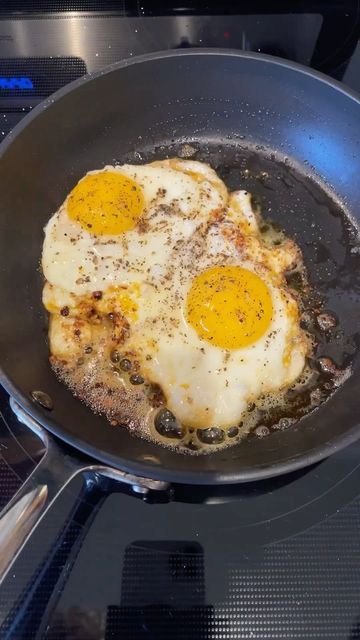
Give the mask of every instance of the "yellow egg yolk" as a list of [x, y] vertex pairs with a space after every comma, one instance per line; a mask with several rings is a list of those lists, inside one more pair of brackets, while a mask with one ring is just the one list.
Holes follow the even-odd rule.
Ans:
[[273, 309], [271, 296], [267, 285], [255, 273], [237, 266], [220, 266], [211, 268], [197, 276], [193, 281], [187, 297], [186, 313], [188, 322], [195, 330], [200, 338], [204, 339], [214, 346], [226, 349], [238, 349], [250, 345], [258, 340], [267, 330], [272, 320]]
[[136, 182], [126, 176], [116, 172], [102, 172], [88, 175], [76, 185], [69, 195], [67, 202], [67, 212], [69, 217], [77, 222], [90, 233], [101, 235], [116, 235], [127, 231], [135, 227], [143, 211], [144, 201], [142, 190]]

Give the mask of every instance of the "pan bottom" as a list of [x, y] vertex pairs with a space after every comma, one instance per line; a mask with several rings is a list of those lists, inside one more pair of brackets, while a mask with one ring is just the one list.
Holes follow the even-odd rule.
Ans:
[[[287, 158], [281, 158], [276, 154], [267, 154], [259, 148], [216, 144], [204, 146], [196, 142], [158, 146], [155, 150], [137, 150], [135, 155], [126, 158], [127, 162], [145, 163], [157, 159], [172, 157], [186, 157], [210, 164], [223, 179], [229, 190], [245, 189], [252, 194], [254, 202], [260, 209], [266, 226], [274, 230], [280, 229], [295, 240], [302, 250], [310, 284], [310, 292], [306, 277], [298, 271], [289, 275], [289, 287], [296, 291], [301, 300], [304, 327], [313, 337], [316, 347], [313, 357], [307, 364], [305, 380], [300, 390], [283, 398], [282, 404], [269, 411], [257, 405], [253, 418], [252, 436], [263, 438], [275, 431], [287, 429], [327, 399], [341, 384], [349, 373], [358, 342], [358, 334], [347, 331], [346, 324], [352, 320], [343, 309], [344, 300], [352, 288], [351, 281], [355, 274], [358, 255], [353, 249], [356, 245], [356, 229], [334, 194], [313, 175], [296, 167]], [[211, 437], [205, 448], [199, 449], [193, 445], [191, 438], [185, 451], [196, 454], [221, 449], [237, 442], [242, 438], [236, 434], [225, 441], [219, 431], [211, 428]], [[174, 443], [166, 437], [160, 439], [161, 444]], [[176, 442], [173, 447], [182, 451]]]

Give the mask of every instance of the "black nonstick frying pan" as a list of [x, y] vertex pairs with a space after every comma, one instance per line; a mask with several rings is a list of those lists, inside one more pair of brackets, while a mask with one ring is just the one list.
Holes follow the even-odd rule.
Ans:
[[[0, 285], [1, 305], [0, 324], [1, 382], [21, 407], [41, 425], [70, 446], [115, 469], [152, 479], [182, 483], [236, 483], [279, 475], [313, 463], [358, 438], [359, 358], [359, 299], [360, 283], [357, 226], [360, 216], [360, 99], [340, 84], [303, 67], [264, 55], [220, 50], [184, 50], [144, 56], [119, 63], [65, 87], [28, 115], [0, 147], [0, 236], [1, 256]], [[322, 296], [324, 306], [335, 314], [339, 323], [329, 338], [321, 338], [317, 355], [331, 356], [340, 367], [351, 365], [351, 376], [325, 404], [292, 427], [262, 439], [251, 437], [237, 446], [209, 456], [184, 456], [130, 435], [125, 429], [111, 427], [104, 418], [95, 415], [59, 383], [49, 367], [45, 317], [41, 303], [42, 282], [39, 265], [44, 225], [82, 175], [89, 170], [116, 162], [143, 162], [178, 154], [185, 141], [197, 148], [196, 158], [210, 163], [231, 188], [247, 188], [258, 200], [265, 216], [270, 216], [301, 245], [311, 281]], [[52, 411], [33, 401], [31, 391], [42, 390], [52, 399]], [[68, 464], [70, 449], [55, 464]]]

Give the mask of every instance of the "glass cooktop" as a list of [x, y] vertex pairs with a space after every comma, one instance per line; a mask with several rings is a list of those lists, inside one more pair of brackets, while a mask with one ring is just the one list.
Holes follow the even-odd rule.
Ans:
[[[172, 491], [149, 495], [147, 502], [117, 482], [92, 483], [90, 478], [75, 478], [50, 509], [0, 587], [0, 640], [125, 640], [270, 638], [355, 640], [360, 634], [360, 444], [356, 444], [313, 467], [280, 479], [226, 488], [175, 486]], [[181, 47], [230, 47], [271, 53], [312, 66], [360, 91], [360, 13], [359, 2], [190, 2], [182, 3], [73, 0], [17, 2], [10, 0], [0, 4], [0, 137], [5, 137], [26, 112], [59, 87], [80, 76], [119, 59], [151, 51]], [[43, 443], [12, 414], [6, 393], [0, 389], [0, 507], [4, 507], [43, 455]]]

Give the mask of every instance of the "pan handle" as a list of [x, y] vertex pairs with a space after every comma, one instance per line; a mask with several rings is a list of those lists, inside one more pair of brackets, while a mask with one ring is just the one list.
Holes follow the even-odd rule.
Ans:
[[28, 539], [58, 495], [68, 486], [75, 476], [83, 474], [85, 482], [100, 482], [103, 477], [121, 482], [131, 487], [132, 491], [145, 497], [151, 491], [164, 491], [168, 490], [168, 483], [140, 477], [107, 467], [91, 463], [91, 460], [81, 460], [70, 454], [51, 437], [47, 433], [18, 403], [11, 398], [10, 405], [19, 421], [26, 425], [43, 441], [46, 451], [40, 462], [0, 515], [0, 586]]

